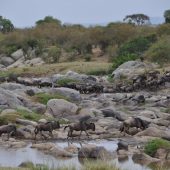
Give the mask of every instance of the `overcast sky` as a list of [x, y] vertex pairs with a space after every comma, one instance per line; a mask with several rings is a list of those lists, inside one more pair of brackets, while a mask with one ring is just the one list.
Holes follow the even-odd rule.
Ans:
[[125, 16], [129, 14], [138, 13], [143, 13], [151, 17], [163, 17], [164, 10], [170, 9], [170, 0], [0, 0], [0, 15], [11, 20], [15, 27], [29, 27], [34, 26], [37, 20], [42, 19], [46, 16], [52, 16], [59, 19], [64, 23], [77, 23], [86, 24], [107, 23], [117, 21], [122, 21]]

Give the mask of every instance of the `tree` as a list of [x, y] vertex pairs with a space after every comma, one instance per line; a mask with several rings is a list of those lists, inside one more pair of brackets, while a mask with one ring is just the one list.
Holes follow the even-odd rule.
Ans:
[[144, 14], [133, 14], [131, 15], [127, 15], [123, 20], [123, 21], [127, 21], [128, 23], [138, 25], [143, 25], [150, 22], [150, 20], [149, 16], [148, 16]]
[[0, 30], [2, 33], [6, 33], [10, 32], [14, 30], [14, 27], [12, 23], [9, 19], [6, 19], [1, 16], [0, 17]]
[[39, 25], [47, 23], [55, 23], [57, 25], [61, 26], [61, 21], [57, 19], [52, 17], [53, 16], [47, 16], [42, 20], [38, 20], [36, 23], [36, 25]]
[[164, 13], [165, 23], [170, 23], [170, 8], [168, 11], [167, 9]]

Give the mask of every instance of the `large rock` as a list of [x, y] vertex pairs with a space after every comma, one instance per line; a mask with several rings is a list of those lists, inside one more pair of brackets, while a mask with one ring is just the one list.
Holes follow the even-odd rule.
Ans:
[[19, 59], [24, 56], [23, 50], [21, 49], [18, 50], [11, 54], [11, 56], [15, 61]]
[[14, 108], [14, 109], [18, 107], [19, 106], [23, 106], [23, 104], [21, 100], [19, 100], [18, 96], [12, 92], [8, 90], [3, 90], [5, 89], [0, 88], [0, 108], [3, 109], [10, 108]]
[[16, 121], [16, 123], [20, 124], [25, 126], [28, 125], [36, 126], [37, 124], [38, 123], [30, 120], [22, 119], [17, 118]]
[[145, 164], [147, 165], [151, 163], [152, 162], [157, 162], [161, 160], [154, 158], [153, 158], [148, 155], [144, 153], [135, 153], [132, 157], [132, 159], [135, 163], [142, 164], [142, 165]]
[[156, 152], [154, 156], [156, 158], [163, 160], [170, 159], [170, 149], [159, 148]]
[[150, 66], [148, 63], [148, 65], [142, 62], [138, 61], [129, 61], [127, 62], [126, 62], [119, 66], [112, 74], [113, 78], [116, 79], [121, 79], [121, 77], [124, 77], [122, 76], [129, 78], [133, 77], [134, 75], [143, 73], [145, 70], [145, 69], [149, 68], [149, 69], [153, 67], [150, 63]]
[[151, 119], [156, 119], [157, 118], [156, 114], [152, 111], [148, 110], [143, 110], [145, 111], [141, 111], [139, 115], [150, 118]]
[[73, 154], [67, 151], [60, 147], [55, 145], [56, 144], [50, 143], [42, 143], [40, 144], [34, 144], [33, 143], [32, 148], [35, 148], [42, 151], [47, 154], [49, 154], [57, 158], [60, 157], [73, 157]]
[[82, 81], [87, 83], [88, 82], [96, 82], [97, 79], [95, 77], [86, 75], [84, 74], [79, 74], [75, 72], [71, 71], [68, 71], [65, 75], [66, 77], [77, 80]]
[[50, 100], [49, 100], [47, 104], [47, 108], [46, 113], [53, 115], [55, 117], [61, 117], [66, 116], [75, 115], [78, 110], [78, 106], [75, 104], [67, 101], [63, 99], [52, 99]]
[[6, 66], [8, 66], [14, 63], [14, 60], [10, 57], [5, 56], [0, 59], [0, 63]]
[[53, 88], [48, 90], [48, 92], [55, 95], [56, 94], [58, 94], [64, 97], [70, 101], [76, 102], [80, 102], [82, 99], [80, 93], [78, 91], [68, 88], [60, 87], [62, 88]]
[[24, 67], [25, 66], [24, 63], [25, 59], [26, 58], [22, 57], [16, 61], [12, 64], [7, 67], [8, 68], [13, 68], [20, 67]]
[[0, 87], [7, 90], [12, 91], [18, 89], [25, 89], [25, 86], [20, 84], [14, 83], [2, 83], [4, 84], [0, 84]]
[[118, 111], [114, 108], [110, 107], [109, 108], [105, 108], [101, 110], [105, 118], [106, 117], [113, 117], [120, 121], [123, 121], [127, 119], [128, 117], [126, 114], [120, 111]]
[[136, 134], [136, 136], [149, 136], [156, 137], [160, 137], [160, 138], [164, 136], [170, 136], [170, 132], [169, 131], [161, 130], [155, 127], [150, 127], [145, 130]]
[[23, 63], [27, 66], [34, 66], [41, 65], [45, 63], [42, 59], [43, 58], [38, 57], [36, 58], [34, 58], [30, 60], [27, 60]]
[[99, 146], [91, 145], [86, 145], [84, 146], [79, 150], [78, 155], [79, 158], [88, 158], [103, 159], [109, 159], [113, 157], [113, 155], [103, 147]]

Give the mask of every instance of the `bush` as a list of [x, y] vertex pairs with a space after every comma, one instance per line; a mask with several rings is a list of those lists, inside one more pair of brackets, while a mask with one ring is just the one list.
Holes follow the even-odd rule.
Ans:
[[49, 100], [52, 99], [62, 99], [69, 100], [64, 96], [63, 96], [60, 94], [55, 94], [51, 95], [53, 94], [43, 93], [37, 93], [37, 94], [33, 96], [34, 100], [41, 103], [46, 105]]
[[166, 140], [160, 139], [156, 139], [149, 141], [145, 146], [145, 150], [144, 148], [145, 153], [151, 156], [155, 156], [154, 155], [159, 148], [161, 148], [170, 149], [170, 142]]
[[158, 42], [154, 43], [146, 52], [144, 55], [145, 57], [146, 58], [153, 62], [155, 62], [162, 65], [163, 64], [165, 64], [170, 63], [170, 36], [168, 36], [160, 38]]
[[151, 35], [145, 37], [141, 37], [141, 36], [130, 41], [122, 45], [119, 50], [119, 54], [120, 56], [123, 55], [131, 54], [140, 55], [146, 50], [148, 49], [151, 44], [152, 43], [156, 41], [156, 36], [155, 34], [151, 34]]
[[113, 63], [112, 68], [115, 69], [125, 62], [133, 60], [135, 60], [139, 57], [135, 54], [129, 54], [125, 55], [119, 56], [113, 60]]
[[79, 81], [75, 79], [67, 78], [64, 78], [57, 80], [57, 84], [60, 86], [64, 86], [70, 83], [78, 83]]

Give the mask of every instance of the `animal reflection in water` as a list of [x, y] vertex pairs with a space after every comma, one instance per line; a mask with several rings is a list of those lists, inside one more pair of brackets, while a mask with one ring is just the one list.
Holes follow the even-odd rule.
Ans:
[[34, 130], [35, 135], [35, 139], [36, 141], [36, 137], [39, 132], [40, 134], [40, 135], [44, 137], [45, 140], [46, 138], [46, 136], [41, 132], [44, 131], [48, 131], [50, 136], [53, 138], [53, 134], [52, 131], [56, 129], [59, 129], [60, 128], [60, 124], [59, 121], [49, 121], [45, 123], [41, 123], [36, 126]]
[[88, 137], [89, 137], [89, 133], [88, 135], [87, 130], [91, 130], [90, 129], [94, 131], [95, 131], [95, 124], [94, 123], [80, 122], [78, 123], [76, 123], [71, 125], [65, 126], [64, 130], [67, 128], [69, 128], [68, 134], [67, 137], [68, 140], [70, 136], [71, 137], [73, 138], [73, 131], [80, 131], [79, 137], [79, 139], [83, 131], [85, 132]]
[[15, 135], [16, 134], [16, 130], [17, 130], [16, 126], [11, 124], [12, 125], [4, 125], [0, 127], [0, 136], [5, 133], [6, 134], [8, 134], [8, 140], [11, 135]]
[[126, 132], [127, 133], [129, 134], [129, 128], [132, 127], [140, 128], [142, 130], [146, 130], [144, 129], [148, 128], [149, 123], [145, 121], [140, 118], [136, 117], [131, 117], [127, 119], [122, 123], [122, 124], [120, 128], [120, 132], [124, 132], [124, 136]]

